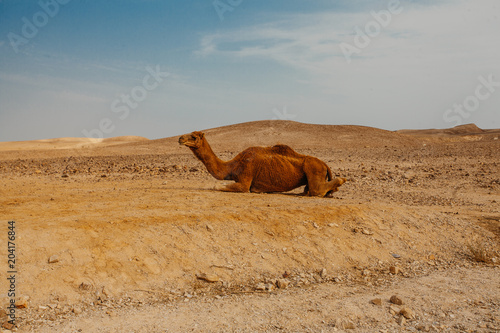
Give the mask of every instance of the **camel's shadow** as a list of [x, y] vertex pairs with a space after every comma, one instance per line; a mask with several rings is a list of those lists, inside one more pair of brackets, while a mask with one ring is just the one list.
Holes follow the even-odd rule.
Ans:
[[224, 191], [216, 188], [212, 188], [191, 186], [184, 186], [180, 187], [176, 186], [166, 186], [162, 187], [155, 187], [160, 190], [183, 191], [197, 192], [210, 193], [218, 193], [230, 195], [235, 195], [239, 194], [248, 195], [256, 195], [254, 196], [263, 195], [283, 196], [294, 197], [310, 197], [303, 193], [303, 189], [301, 190], [300, 188], [293, 191], [287, 192], [240, 192]]

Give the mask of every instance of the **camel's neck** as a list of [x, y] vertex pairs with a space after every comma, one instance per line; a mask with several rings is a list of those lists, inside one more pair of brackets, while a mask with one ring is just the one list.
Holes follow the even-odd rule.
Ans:
[[191, 148], [196, 157], [205, 165], [209, 173], [215, 178], [220, 180], [224, 180], [228, 175], [228, 166], [227, 162], [222, 161], [215, 155], [208, 142], [203, 138], [201, 146], [197, 148]]

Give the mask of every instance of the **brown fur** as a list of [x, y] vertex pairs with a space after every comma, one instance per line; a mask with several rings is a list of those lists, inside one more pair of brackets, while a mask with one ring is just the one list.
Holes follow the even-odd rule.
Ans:
[[179, 143], [189, 147], [198, 159], [204, 164], [211, 175], [220, 180], [234, 180], [235, 182], [222, 189], [223, 191], [240, 192], [286, 192], [306, 184], [303, 195], [316, 196], [330, 196], [347, 180], [344, 178], [336, 178], [332, 180], [332, 174], [330, 168], [322, 161], [317, 158], [297, 153], [287, 145], [277, 145], [270, 147], [251, 147], [246, 149], [229, 161], [222, 161], [215, 155], [202, 132], [194, 132], [179, 137]]

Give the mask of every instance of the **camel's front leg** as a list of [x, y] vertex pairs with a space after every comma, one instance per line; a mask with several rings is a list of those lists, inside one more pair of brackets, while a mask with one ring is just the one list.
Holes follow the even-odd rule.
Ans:
[[236, 183], [230, 184], [220, 189], [221, 191], [228, 192], [249, 192], [250, 190], [250, 182], [249, 184], [237, 182]]

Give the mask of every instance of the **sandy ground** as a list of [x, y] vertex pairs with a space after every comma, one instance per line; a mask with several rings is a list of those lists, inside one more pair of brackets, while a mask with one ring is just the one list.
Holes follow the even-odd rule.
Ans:
[[[0, 215], [2, 244], [7, 243], [8, 221], [16, 220], [17, 310], [16, 330], [23, 332], [258, 332], [387, 332], [410, 331], [490, 332], [500, 331], [500, 167], [500, 130], [483, 131], [472, 124], [446, 131], [410, 131], [392, 132], [357, 126], [320, 126], [281, 121], [264, 121], [237, 125], [205, 131], [214, 151], [225, 160], [251, 145], [288, 144], [301, 153], [317, 156], [329, 165], [335, 174], [349, 179], [332, 198], [299, 197], [300, 190], [283, 194], [223, 193], [213, 189], [223, 183], [212, 178], [186, 147], [178, 147], [177, 138], [154, 140], [132, 137], [84, 145], [78, 140], [51, 140], [54, 149], [40, 148], [40, 142], [0, 143]], [[0, 299], [4, 309], [8, 303], [8, 280], [0, 279]], [[402, 305], [390, 303], [393, 294], [404, 300]], [[9, 269], [3, 259], [2, 276]]]

